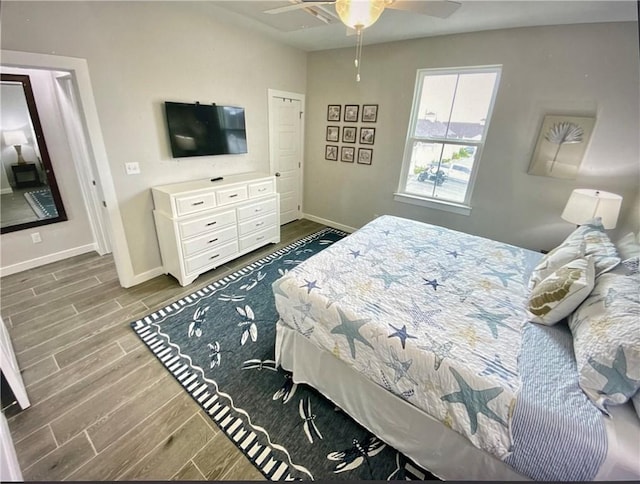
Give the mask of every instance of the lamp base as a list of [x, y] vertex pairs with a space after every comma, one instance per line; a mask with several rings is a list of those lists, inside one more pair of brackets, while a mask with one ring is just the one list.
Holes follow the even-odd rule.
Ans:
[[17, 164], [19, 165], [23, 165], [27, 164], [26, 160], [23, 157], [21, 151], [21, 145], [15, 145], [14, 148], [16, 149], [17, 155]]

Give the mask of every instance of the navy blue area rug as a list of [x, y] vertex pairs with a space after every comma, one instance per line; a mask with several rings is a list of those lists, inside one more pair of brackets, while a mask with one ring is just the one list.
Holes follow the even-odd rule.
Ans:
[[299, 263], [345, 236], [343, 232], [328, 228], [300, 240], [130, 325], [159, 360], [221, 429], [269, 480], [326, 480], [330, 479], [375, 480], [436, 479], [366, 430], [308, 385], [295, 385], [290, 374], [274, 365], [275, 325], [278, 318], [271, 286], [273, 282]]
[[31, 208], [39, 219], [43, 219], [57, 217], [58, 215], [57, 209], [50, 189], [48, 187], [40, 189], [26, 192], [25, 191], [24, 196]]

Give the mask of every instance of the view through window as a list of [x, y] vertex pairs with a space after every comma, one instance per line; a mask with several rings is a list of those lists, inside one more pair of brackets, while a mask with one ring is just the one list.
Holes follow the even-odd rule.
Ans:
[[399, 190], [401, 194], [433, 201], [443, 201], [469, 205], [475, 172], [485, 139], [486, 131], [499, 81], [500, 67], [483, 67], [451, 70], [423, 69], [418, 71], [416, 91], [405, 151]]

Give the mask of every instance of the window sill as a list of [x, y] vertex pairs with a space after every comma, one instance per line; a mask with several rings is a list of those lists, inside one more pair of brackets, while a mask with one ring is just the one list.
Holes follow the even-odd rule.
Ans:
[[442, 200], [440, 201], [409, 194], [396, 192], [394, 195], [394, 200], [402, 203], [406, 203], [454, 213], [467, 216], [471, 214], [472, 207], [467, 205]]

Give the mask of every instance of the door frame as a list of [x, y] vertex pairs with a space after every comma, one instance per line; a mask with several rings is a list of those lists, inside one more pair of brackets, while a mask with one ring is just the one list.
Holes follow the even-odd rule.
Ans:
[[[100, 186], [106, 205], [96, 223], [102, 223], [104, 233], [108, 234], [120, 284], [124, 287], [130, 287], [136, 282], [118, 202], [99, 119], [86, 59], [45, 54], [6, 50], [0, 50], [1, 62], [2, 66], [61, 71], [65, 71], [71, 74], [76, 89], [78, 108], [86, 133], [88, 147], [94, 160], [97, 171], [96, 176], [96, 181]], [[83, 177], [79, 177], [81, 183], [87, 183]]]
[[284, 91], [268, 88], [268, 108], [269, 150], [269, 166], [270, 174], [275, 175], [275, 144], [273, 141], [275, 119], [274, 112], [274, 102], [282, 100], [295, 100], [300, 101], [300, 106], [301, 112], [300, 119], [300, 137], [299, 141], [300, 151], [300, 168], [298, 176], [299, 189], [298, 202], [298, 218], [300, 218], [304, 212], [303, 202], [304, 184], [304, 169], [305, 147], [304, 143], [305, 135], [305, 104], [306, 98], [305, 94]]

